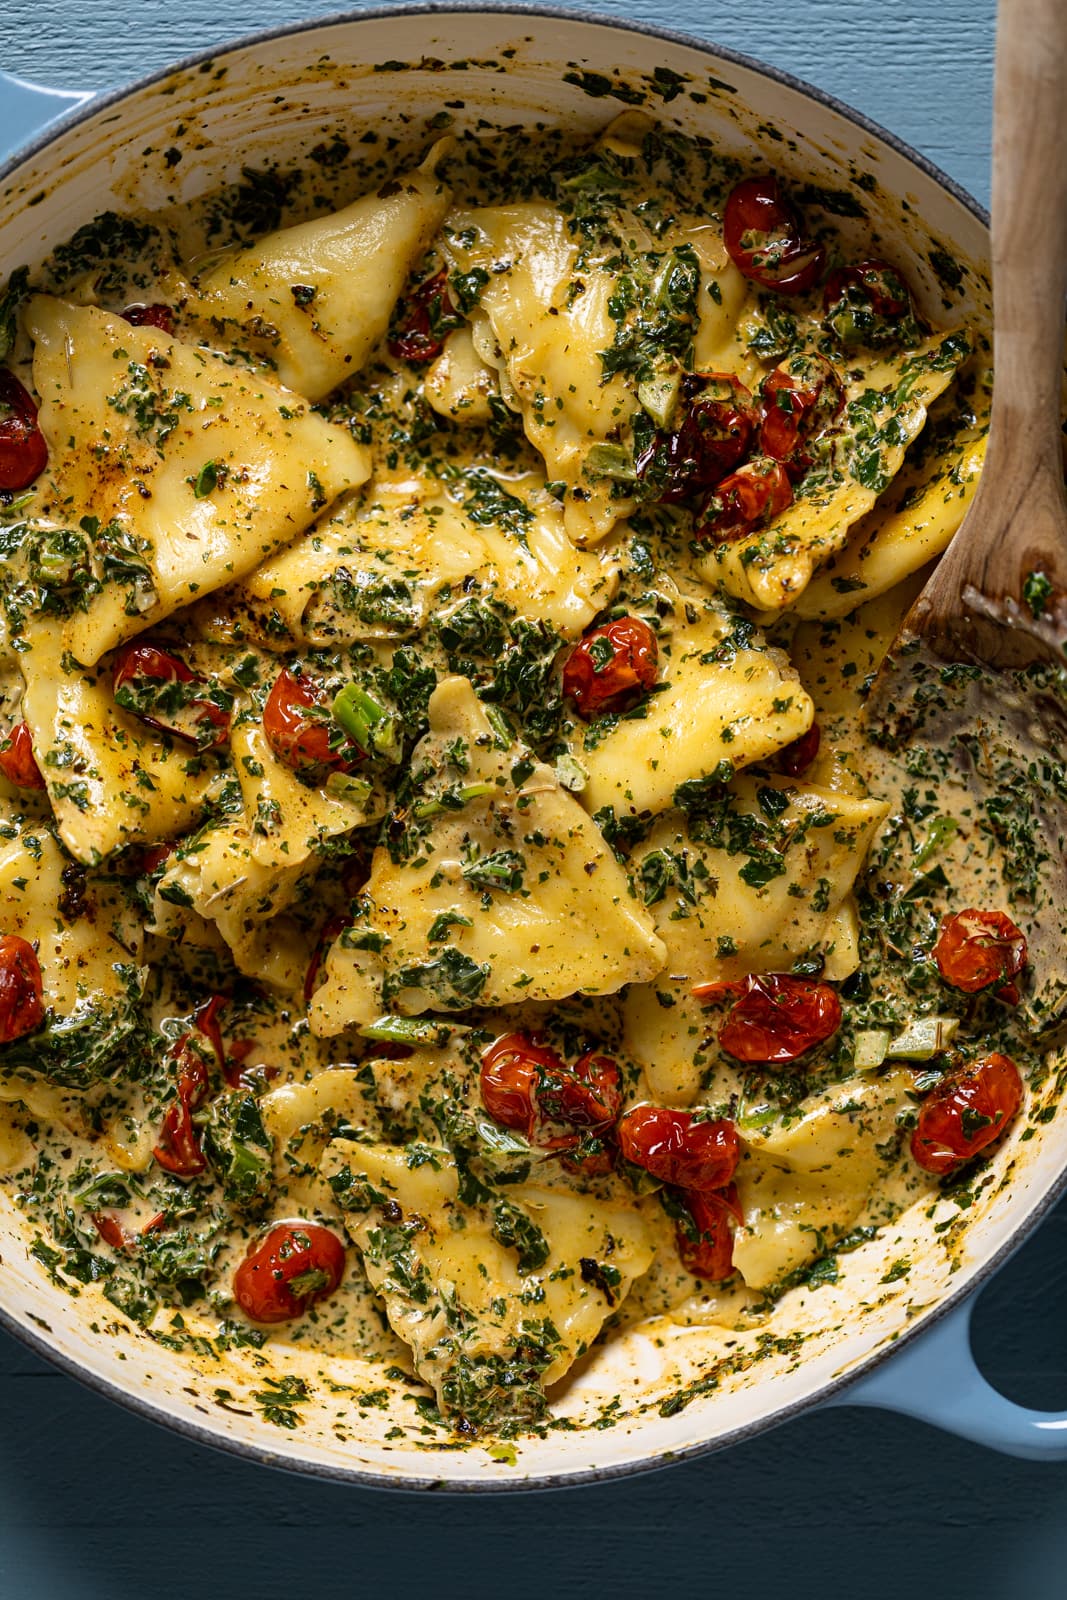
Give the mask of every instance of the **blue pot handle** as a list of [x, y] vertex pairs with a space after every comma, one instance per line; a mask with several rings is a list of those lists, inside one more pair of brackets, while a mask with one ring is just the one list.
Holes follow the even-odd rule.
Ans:
[[52, 123], [93, 98], [94, 91], [62, 90], [35, 84], [0, 70], [0, 162], [6, 160]]
[[976, 1365], [971, 1347], [970, 1326], [977, 1295], [942, 1317], [928, 1331], [834, 1397], [828, 1404], [870, 1406], [897, 1412], [1012, 1456], [1043, 1461], [1067, 1460], [1067, 1414], [1026, 1409], [1007, 1399], [989, 1384]]

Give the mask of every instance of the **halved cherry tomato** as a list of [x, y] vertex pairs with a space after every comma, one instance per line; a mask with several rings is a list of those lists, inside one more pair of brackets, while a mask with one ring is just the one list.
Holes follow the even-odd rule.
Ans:
[[711, 1283], [722, 1282], [733, 1274], [733, 1221], [743, 1222], [736, 1186], [731, 1184], [722, 1190], [714, 1192], [686, 1191], [680, 1196], [689, 1214], [689, 1220], [680, 1220], [676, 1225], [676, 1244], [683, 1267], [694, 1276]]
[[732, 1180], [740, 1154], [740, 1142], [735, 1125], [726, 1119], [697, 1121], [690, 1112], [642, 1104], [627, 1112], [619, 1121], [617, 1128], [618, 1145], [623, 1156], [665, 1183], [689, 1190], [705, 1192], [722, 1188]]
[[332, 771], [353, 772], [365, 755], [343, 737], [331, 714], [324, 685], [305, 674], [297, 675], [283, 668], [274, 683], [264, 709], [263, 722], [264, 732], [274, 756], [307, 783], [319, 783]]
[[821, 275], [825, 262], [825, 251], [822, 245], [803, 239], [796, 213], [783, 195], [777, 178], [769, 175], [746, 179], [731, 192], [724, 209], [724, 242], [731, 259], [745, 277], [777, 293], [798, 294], [811, 288]]
[[130, 1252], [136, 1245], [136, 1239], [125, 1230], [117, 1218], [113, 1214], [106, 1212], [90, 1212], [90, 1219], [100, 1237], [116, 1251]]
[[30, 1033], [44, 1021], [43, 982], [39, 961], [32, 945], [17, 935], [0, 935], [0, 1043], [7, 1043]]
[[0, 491], [18, 491], [29, 487], [45, 468], [48, 458], [47, 444], [38, 424], [36, 406], [31, 396], [15, 376], [7, 368], [0, 368]]
[[174, 329], [173, 312], [168, 305], [159, 303], [151, 304], [131, 304], [122, 311], [121, 316], [129, 324], [136, 327], [152, 326], [172, 336]]
[[448, 292], [446, 271], [442, 271], [419, 284], [401, 303], [399, 318], [389, 336], [387, 346], [391, 354], [416, 365], [426, 364], [439, 356], [448, 332], [462, 325], [463, 319], [457, 312]]
[[221, 996], [214, 996], [198, 1009], [186, 1034], [169, 1048], [166, 1064], [176, 1077], [176, 1097], [164, 1114], [153, 1155], [158, 1164], [177, 1177], [193, 1177], [205, 1170], [206, 1164], [191, 1114], [202, 1105], [208, 1094], [211, 1068], [224, 1069], [224, 1050], [218, 1014], [227, 1001]]
[[808, 731], [776, 753], [775, 764], [782, 774], [788, 776], [800, 776], [814, 761], [819, 751], [821, 740], [821, 732], [818, 722], [813, 722]]
[[261, 1240], [250, 1248], [234, 1277], [234, 1295], [243, 1312], [253, 1321], [270, 1324], [290, 1320], [302, 1315], [311, 1305], [328, 1297], [336, 1290], [344, 1274], [346, 1260], [345, 1247], [335, 1233], [320, 1224], [304, 1221], [274, 1225]]
[[844, 389], [836, 370], [826, 358], [818, 354], [799, 354], [767, 375], [760, 385], [761, 415], [759, 442], [762, 454], [785, 463], [798, 475], [812, 464], [809, 446], [830, 428], [844, 406]]
[[955, 1071], [934, 1088], [922, 1104], [910, 1144], [912, 1156], [919, 1165], [933, 1174], [944, 1175], [981, 1152], [1000, 1135], [1019, 1109], [1023, 1096], [1022, 1080], [1014, 1061], [1000, 1054], [993, 1053]]
[[915, 313], [910, 289], [900, 273], [886, 261], [873, 259], [836, 269], [828, 275], [823, 292], [826, 328], [843, 346], [863, 345], [876, 346], [899, 340], [917, 341], [923, 332]]
[[943, 919], [933, 956], [942, 979], [953, 987], [967, 993], [976, 993], [991, 988], [999, 992], [1001, 985], [1008, 991], [1003, 997], [1013, 1004], [1018, 998], [1018, 990], [1013, 981], [1027, 965], [1027, 944], [1024, 934], [1005, 912], [967, 909]]
[[793, 502], [793, 489], [782, 463], [765, 456], [753, 458], [722, 480], [713, 494], [709, 496], [697, 520], [695, 534], [698, 539], [726, 542], [742, 538], [771, 521]]
[[617, 1062], [600, 1052], [587, 1052], [571, 1070], [554, 1049], [521, 1032], [502, 1036], [483, 1053], [480, 1077], [481, 1097], [488, 1112], [500, 1125], [515, 1129], [540, 1148], [558, 1151], [575, 1151], [584, 1137], [604, 1135], [610, 1128], [621, 1104], [622, 1082]]
[[113, 692], [120, 707], [150, 727], [194, 746], [199, 750], [216, 749], [227, 742], [231, 720], [228, 710], [198, 692], [206, 686], [205, 680], [193, 672], [180, 656], [151, 644], [132, 642], [117, 650], [113, 665]]
[[564, 696], [573, 700], [580, 715], [588, 719], [605, 712], [629, 709], [656, 683], [658, 674], [658, 646], [655, 634], [649, 625], [638, 617], [624, 616], [594, 628], [575, 646], [564, 667], [562, 686]]
[[658, 499], [669, 504], [700, 499], [742, 462], [749, 448], [758, 419], [751, 392], [734, 374], [712, 373], [686, 373], [681, 380], [680, 403], [684, 410], [683, 420], [673, 432], [658, 431], [652, 443], [634, 464], [644, 484], [654, 486]]
[[842, 1011], [838, 993], [828, 984], [782, 974], [750, 974], [740, 981], [719, 981], [696, 986], [692, 992], [698, 999], [715, 1001], [732, 996], [738, 997], [717, 1035], [720, 1046], [737, 1059], [749, 1063], [789, 1063], [834, 1035], [841, 1023]]
[[47, 786], [34, 757], [31, 731], [27, 723], [23, 721], [14, 725], [0, 744], [0, 771], [13, 784], [23, 789], [43, 790]]

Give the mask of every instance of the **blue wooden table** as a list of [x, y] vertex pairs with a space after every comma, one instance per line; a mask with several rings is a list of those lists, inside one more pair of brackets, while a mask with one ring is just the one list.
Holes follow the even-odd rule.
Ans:
[[[355, 1491], [273, 1474], [173, 1438], [84, 1390], [0, 1334], [0, 1598], [7, 1600], [124, 1600], [131, 1597], [353, 1595], [473, 1597], [712, 1594], [897, 1600], [911, 1591], [954, 1600], [1049, 1600], [1067, 1594], [1067, 1468], [1013, 1462], [885, 1413], [842, 1411], [815, 1414], [727, 1454], [603, 1488], [510, 1499], [436, 1499]], [[888, 126], [987, 200], [994, 0], [735, 0], [599, 0], [600, 9], [677, 27], [760, 57], [818, 84]], [[0, 11], [0, 67], [66, 89], [117, 85], [192, 50], [264, 26], [313, 16], [320, 7], [309, 0], [6, 0]], [[976, 1350], [989, 1378], [1013, 1398], [1035, 1407], [1067, 1406], [1067, 1202], [986, 1292], [974, 1325]]]

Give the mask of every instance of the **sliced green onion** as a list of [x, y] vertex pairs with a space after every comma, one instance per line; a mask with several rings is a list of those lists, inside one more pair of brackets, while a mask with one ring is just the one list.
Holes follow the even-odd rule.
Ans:
[[778, 1119], [780, 1112], [778, 1106], [767, 1103], [748, 1105], [743, 1102], [736, 1118], [737, 1126], [752, 1131], [760, 1131], [771, 1125]]
[[888, 1056], [891, 1036], [887, 1030], [879, 1029], [858, 1031], [855, 1039], [853, 1065], [858, 1071], [872, 1070], [882, 1065]]
[[467, 803], [494, 793], [496, 786], [486, 781], [447, 790], [439, 797], [416, 802], [412, 808], [412, 815], [419, 821], [448, 812], [461, 810]]
[[339, 772], [333, 772], [328, 775], [325, 785], [327, 792], [332, 796], [357, 806], [363, 806], [371, 795], [372, 785], [363, 779]]
[[949, 841], [958, 832], [958, 822], [953, 816], [939, 815], [933, 818], [923, 843], [917, 848], [912, 858], [912, 867], [921, 867]]
[[681, 373], [678, 369], [639, 383], [637, 390], [638, 398], [643, 408], [659, 427], [668, 429], [674, 415], [681, 383]]
[[399, 761], [402, 754], [402, 742], [397, 721], [385, 708], [358, 684], [350, 683], [339, 691], [333, 702], [332, 711], [334, 718], [349, 737], [362, 751], [380, 756], [391, 762]]
[[447, 1045], [456, 1030], [454, 1024], [418, 1018], [408, 1018], [386, 1014], [357, 1029], [359, 1036], [370, 1041], [439, 1047]]
[[590, 448], [585, 456], [584, 469], [589, 478], [608, 478], [626, 482], [636, 482], [637, 475], [632, 455], [629, 449], [619, 444], [599, 443]]
[[587, 785], [589, 775], [585, 768], [569, 753], [565, 752], [557, 760], [555, 766], [555, 776], [560, 786], [571, 792], [581, 793]]
[[951, 1016], [933, 1015], [915, 1019], [909, 1023], [902, 1033], [890, 1040], [887, 1053], [893, 1059], [924, 1061], [946, 1049], [952, 1041], [959, 1027], [959, 1019]]

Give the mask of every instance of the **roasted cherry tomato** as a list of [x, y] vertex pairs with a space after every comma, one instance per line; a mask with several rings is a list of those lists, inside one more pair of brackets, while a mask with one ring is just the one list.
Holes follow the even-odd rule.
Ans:
[[778, 293], [797, 294], [811, 288], [821, 275], [825, 261], [825, 252], [822, 245], [803, 239], [796, 213], [783, 195], [777, 179], [771, 175], [746, 179], [734, 189], [727, 200], [724, 213], [724, 238], [727, 252], [744, 277]]
[[1022, 1105], [1023, 1087], [1019, 1072], [1013, 1060], [995, 1052], [951, 1073], [924, 1099], [911, 1140], [911, 1153], [917, 1164], [933, 1174], [944, 1175], [981, 1152], [999, 1136]]
[[193, 672], [178, 655], [150, 644], [131, 642], [116, 651], [113, 667], [113, 692], [120, 707], [150, 727], [203, 750], [218, 748], [228, 740], [231, 719], [229, 709], [204, 696], [205, 680]]
[[991, 988], [1012, 1004], [1018, 1000], [1018, 990], [1013, 981], [1027, 965], [1027, 942], [1022, 932], [1005, 912], [967, 909], [944, 918], [933, 952], [934, 959], [943, 981], [966, 993], [975, 993]]
[[343, 1277], [346, 1257], [344, 1245], [331, 1230], [319, 1224], [301, 1221], [274, 1225], [261, 1240], [250, 1248], [234, 1277], [234, 1295], [241, 1309], [251, 1320], [262, 1323], [277, 1323], [299, 1317], [313, 1304], [333, 1294]]
[[687, 1111], [644, 1105], [630, 1110], [620, 1119], [616, 1130], [619, 1148], [623, 1156], [665, 1183], [689, 1190], [705, 1192], [722, 1188], [732, 1180], [740, 1154], [740, 1142], [734, 1124], [726, 1119], [698, 1121]]
[[164, 1114], [153, 1155], [158, 1164], [177, 1177], [193, 1177], [205, 1170], [206, 1163], [191, 1115], [203, 1104], [209, 1090], [211, 1069], [225, 1067], [224, 1051], [218, 1015], [226, 1003], [224, 997], [214, 996], [198, 1009], [186, 1034], [169, 1048], [166, 1065], [176, 1080], [176, 1097]]
[[777, 752], [774, 763], [783, 775], [796, 777], [805, 772], [814, 761], [819, 751], [821, 740], [821, 732], [818, 722], [813, 722], [807, 732]]
[[887, 261], [869, 260], [839, 268], [829, 274], [824, 285], [824, 326], [843, 346], [865, 345], [875, 347], [891, 343], [916, 343], [921, 339], [922, 329], [916, 316], [909, 287], [901, 275]]
[[33, 946], [17, 935], [0, 935], [0, 1043], [8, 1043], [31, 1032], [44, 1021], [43, 986], [41, 969]]
[[305, 782], [313, 784], [321, 783], [330, 772], [352, 772], [364, 758], [364, 753], [345, 737], [332, 717], [325, 688], [319, 681], [306, 675], [297, 675], [283, 668], [276, 679], [264, 708], [263, 723], [264, 732], [274, 756]]
[[624, 616], [594, 628], [575, 646], [564, 667], [562, 685], [564, 696], [573, 700], [580, 715], [587, 720], [605, 712], [629, 709], [656, 683], [658, 674], [658, 645], [653, 629], [638, 617]]
[[796, 476], [812, 465], [811, 445], [832, 427], [844, 405], [844, 389], [836, 370], [826, 358], [818, 354], [799, 354], [764, 377], [760, 387], [761, 407], [759, 446], [762, 455], [787, 463]]
[[130, 1252], [136, 1245], [136, 1239], [125, 1230], [117, 1217], [108, 1212], [90, 1212], [90, 1219], [101, 1239], [117, 1251]]
[[518, 1131], [533, 1143], [538, 1123], [538, 1089], [543, 1078], [561, 1078], [567, 1072], [562, 1058], [551, 1048], [539, 1044], [527, 1034], [517, 1032], [501, 1037], [483, 1053], [480, 1072], [481, 1097], [487, 1111], [499, 1125]]
[[650, 445], [636, 460], [636, 469], [646, 487], [654, 489], [659, 500], [670, 503], [700, 500], [743, 461], [748, 452], [758, 419], [751, 393], [735, 375], [714, 373], [687, 373], [681, 380], [679, 404], [684, 416], [675, 431], [658, 431]]
[[692, 991], [698, 999], [715, 1001], [736, 995], [736, 1000], [718, 1033], [719, 1045], [736, 1059], [749, 1063], [789, 1063], [832, 1036], [841, 1025], [842, 1011], [838, 994], [829, 984], [782, 974], [751, 974], [739, 982], [714, 982], [698, 986]]
[[512, 1033], [497, 1040], [482, 1056], [480, 1083], [483, 1103], [492, 1117], [502, 1125], [517, 1130], [538, 1147], [558, 1151], [575, 1151], [583, 1138], [602, 1135], [610, 1129], [621, 1104], [622, 1083], [619, 1068], [613, 1059], [598, 1052], [588, 1052], [570, 1069], [556, 1051], [523, 1033]]
[[731, 1184], [721, 1191], [711, 1192], [688, 1191], [679, 1196], [689, 1215], [676, 1223], [676, 1244], [683, 1267], [694, 1276], [712, 1283], [722, 1282], [733, 1274], [733, 1222], [742, 1220], [736, 1186]]
[[49, 449], [37, 421], [37, 407], [27, 390], [9, 370], [0, 367], [0, 491], [18, 491], [29, 487], [46, 467]]
[[43, 790], [46, 786], [33, 752], [32, 737], [28, 724], [24, 721], [14, 725], [4, 739], [0, 740], [0, 771], [12, 784], [25, 789]]
[[407, 295], [398, 308], [398, 317], [390, 333], [387, 343], [390, 353], [412, 364], [428, 364], [440, 354], [447, 334], [462, 325], [463, 319], [458, 314], [448, 292], [446, 271], [442, 271], [421, 283]]
[[158, 329], [169, 335], [174, 335], [174, 320], [171, 308], [167, 304], [154, 303], [152, 304], [133, 304], [125, 308], [120, 316], [131, 325], [138, 327], [150, 326]]
[[769, 523], [793, 502], [793, 491], [789, 476], [781, 463], [765, 456], [753, 458], [723, 479], [706, 501], [695, 528], [696, 538], [719, 543], [739, 539]]

